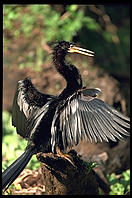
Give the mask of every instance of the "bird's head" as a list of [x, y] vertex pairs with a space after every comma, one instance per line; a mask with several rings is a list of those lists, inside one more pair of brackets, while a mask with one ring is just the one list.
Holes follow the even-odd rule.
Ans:
[[58, 56], [59, 54], [62, 55], [62, 54], [65, 55], [68, 53], [77, 53], [89, 56], [94, 56], [94, 52], [93, 52], [89, 50], [84, 49], [79, 47], [76, 47], [74, 43], [69, 42], [65, 41], [58, 41], [60, 42], [56, 42], [56, 44], [54, 46], [54, 52], [57, 52]]

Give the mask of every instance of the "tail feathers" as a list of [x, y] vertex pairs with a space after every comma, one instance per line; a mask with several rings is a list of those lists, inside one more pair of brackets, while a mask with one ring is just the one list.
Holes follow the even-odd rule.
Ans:
[[28, 163], [34, 153], [34, 151], [30, 149], [26, 149], [24, 153], [16, 160], [2, 173], [2, 189], [6, 190], [13, 182], [19, 175]]

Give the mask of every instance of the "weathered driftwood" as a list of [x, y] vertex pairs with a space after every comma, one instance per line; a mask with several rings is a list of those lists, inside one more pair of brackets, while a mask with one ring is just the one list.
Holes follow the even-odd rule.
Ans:
[[89, 171], [89, 169], [85, 164], [77, 155], [75, 151], [69, 151], [72, 156], [75, 166], [74, 166], [67, 160], [61, 157], [59, 157], [55, 154], [49, 153], [48, 154], [42, 153], [37, 154], [37, 158], [41, 163], [41, 168], [44, 180], [43, 184], [45, 187], [45, 194], [50, 195], [80, 195], [78, 194], [87, 195], [98, 195], [98, 184], [96, 180], [96, 177], [93, 171]]

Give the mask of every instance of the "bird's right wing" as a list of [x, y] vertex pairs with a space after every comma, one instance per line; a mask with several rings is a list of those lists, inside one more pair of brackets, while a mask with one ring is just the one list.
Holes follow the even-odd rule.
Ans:
[[78, 144], [80, 140], [88, 140], [97, 142], [102, 140], [109, 141], [110, 138], [113, 141], [117, 141], [117, 139], [122, 139], [126, 136], [129, 136], [130, 123], [130, 119], [116, 110], [112, 107], [96, 97], [100, 90], [98, 89], [85, 89], [75, 93], [71, 96], [67, 98], [61, 106], [57, 108], [52, 124], [51, 133], [52, 137], [51, 138], [52, 150], [54, 150], [54, 146], [60, 142], [60, 138], [64, 148], [71, 147]]
[[34, 113], [40, 109], [49, 101], [55, 97], [53, 96], [44, 94], [38, 91], [33, 85], [29, 77], [25, 79], [20, 81], [19, 80], [16, 92], [14, 98], [12, 110], [12, 125], [15, 126], [18, 134], [25, 138], [28, 138], [30, 135], [30, 131], [27, 132], [28, 122], [27, 121], [29, 117], [31, 118]]

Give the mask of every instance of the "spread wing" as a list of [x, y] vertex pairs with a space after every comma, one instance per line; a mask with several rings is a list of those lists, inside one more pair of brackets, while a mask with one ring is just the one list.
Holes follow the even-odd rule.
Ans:
[[30, 132], [26, 130], [28, 126], [28, 124], [27, 120], [32, 117], [32, 115], [39, 111], [47, 102], [53, 98], [55, 97], [53, 96], [44, 94], [39, 92], [33, 85], [29, 77], [25, 79], [20, 81], [19, 80], [16, 92], [14, 97], [12, 111], [12, 125], [15, 126], [18, 134], [25, 138], [27, 138], [30, 136]]
[[109, 105], [105, 103], [101, 100], [96, 98], [97, 94], [101, 91], [98, 89], [86, 89], [76, 93], [72, 96], [68, 98], [66, 102], [57, 109], [52, 124], [51, 132], [52, 136], [51, 141], [53, 151], [55, 144], [57, 144], [59, 139], [62, 141], [64, 149], [67, 147], [72, 147], [73, 145], [77, 145], [80, 140], [88, 140], [97, 142], [102, 140], [109, 141], [110, 138], [113, 141], [117, 141], [117, 139], [122, 139], [126, 136], [129, 136], [130, 120], [129, 118], [119, 112]]

